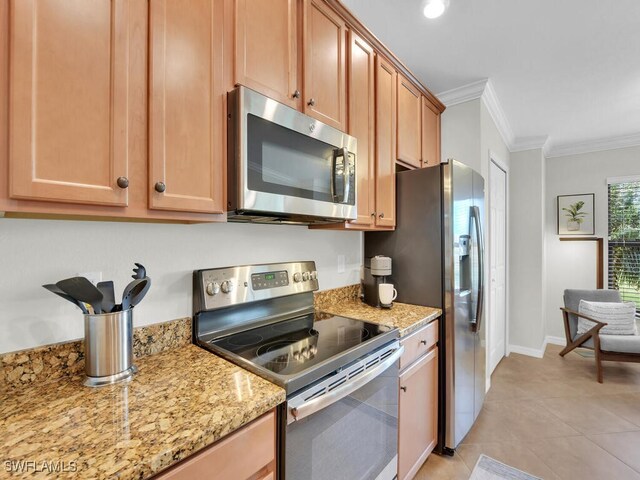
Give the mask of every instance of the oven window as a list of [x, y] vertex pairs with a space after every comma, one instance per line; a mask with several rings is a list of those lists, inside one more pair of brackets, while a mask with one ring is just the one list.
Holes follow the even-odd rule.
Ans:
[[397, 472], [398, 400], [398, 371], [397, 364], [350, 395], [306, 418], [288, 425], [286, 432], [286, 459], [285, 476], [287, 480], [301, 479], [318, 480], [338, 480], [393, 479]]
[[332, 155], [335, 147], [311, 137], [299, 133], [249, 113], [247, 120], [248, 130], [248, 186], [250, 190], [329, 202], [334, 203], [331, 194]]

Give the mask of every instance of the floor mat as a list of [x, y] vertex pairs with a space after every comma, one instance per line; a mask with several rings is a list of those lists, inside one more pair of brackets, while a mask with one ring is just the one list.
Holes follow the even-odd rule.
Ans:
[[513, 480], [542, 480], [518, 469], [509, 466], [483, 454], [479, 458], [472, 472], [469, 480], [500, 480], [504, 479]]

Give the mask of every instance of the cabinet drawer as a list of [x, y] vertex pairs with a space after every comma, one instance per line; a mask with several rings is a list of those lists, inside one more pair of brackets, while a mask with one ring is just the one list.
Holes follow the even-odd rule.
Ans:
[[[186, 480], [203, 478], [220, 479], [246, 479], [254, 477], [261, 469], [275, 461], [275, 413], [271, 411], [237, 432], [194, 455], [154, 478], [158, 480]], [[272, 478], [269, 473], [264, 479]]]
[[404, 369], [417, 359], [429, 351], [438, 341], [438, 330], [439, 320], [435, 320], [429, 324], [405, 338], [401, 340], [401, 344], [404, 346], [405, 350], [400, 360], [400, 370]]

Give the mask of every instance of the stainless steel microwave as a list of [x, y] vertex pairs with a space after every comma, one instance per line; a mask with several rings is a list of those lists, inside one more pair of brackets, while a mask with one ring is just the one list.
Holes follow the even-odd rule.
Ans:
[[357, 142], [355, 138], [241, 85], [228, 94], [228, 220], [268, 223], [325, 223], [356, 219], [357, 213], [356, 160]]

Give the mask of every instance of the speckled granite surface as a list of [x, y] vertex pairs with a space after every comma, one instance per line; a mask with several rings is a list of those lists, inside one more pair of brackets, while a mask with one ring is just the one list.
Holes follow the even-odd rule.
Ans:
[[393, 307], [389, 309], [374, 308], [359, 300], [360, 288], [359, 284], [346, 287], [319, 292], [315, 296], [315, 307], [317, 311], [358, 319], [399, 328], [401, 337], [408, 335], [439, 317], [442, 313], [441, 309], [394, 302]]
[[0, 394], [0, 478], [32, 477], [30, 472], [11, 474], [6, 469], [11, 461], [32, 461], [41, 467], [43, 462], [64, 462], [68, 469], [73, 461], [77, 472], [51, 475], [39, 474], [42, 478], [104, 478], [137, 479], [145, 478], [181, 460], [263, 414], [285, 400], [284, 390], [194, 345], [188, 345], [156, 355], [141, 358], [137, 363], [139, 371], [132, 382], [94, 389], [81, 386], [81, 378], [67, 378], [44, 385], [30, 385], [17, 392]]
[[[15, 352], [0, 355], [0, 392], [29, 385], [84, 374], [84, 345], [82, 339]], [[191, 317], [166, 322], [134, 328], [133, 350], [135, 358], [139, 358], [158, 353], [191, 343]]]

